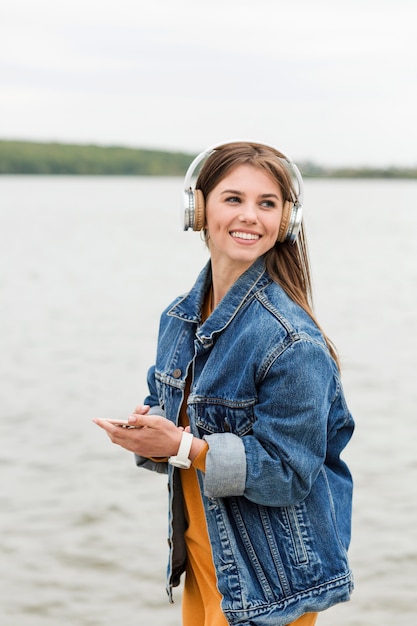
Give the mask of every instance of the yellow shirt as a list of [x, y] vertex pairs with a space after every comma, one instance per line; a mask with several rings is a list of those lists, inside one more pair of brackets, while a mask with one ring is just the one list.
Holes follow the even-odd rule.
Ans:
[[[198, 483], [197, 470], [205, 471], [205, 461], [208, 448], [206, 443], [206, 448], [202, 450], [194, 460], [189, 470], [180, 470], [184, 502], [185, 514], [188, 526], [185, 532], [185, 541], [187, 549], [187, 562], [185, 583], [182, 602], [183, 626], [227, 626], [228, 623], [221, 610], [221, 595], [217, 588], [217, 584], [215, 571], [202, 500]], [[186, 427], [187, 423], [183, 418], [182, 424]]]

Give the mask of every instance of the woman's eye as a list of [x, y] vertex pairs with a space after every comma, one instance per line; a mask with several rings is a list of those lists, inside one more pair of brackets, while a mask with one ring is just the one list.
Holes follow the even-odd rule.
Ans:
[[235, 196], [229, 196], [231, 197], [227, 197], [226, 200], [227, 202], [236, 203], [240, 203], [241, 201], [239, 197]]
[[275, 208], [275, 202], [271, 200], [266, 200], [262, 202], [261, 205], [264, 208]]

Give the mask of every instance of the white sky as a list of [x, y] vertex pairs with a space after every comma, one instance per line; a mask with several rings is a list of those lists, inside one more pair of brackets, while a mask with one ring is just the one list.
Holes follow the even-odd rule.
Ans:
[[5, 138], [126, 145], [198, 152], [211, 145], [232, 139], [253, 139], [272, 144], [296, 159], [331, 165], [417, 165], [417, 0], [205, 0], [70, 0], [9, 0], [0, 7], [0, 138]]

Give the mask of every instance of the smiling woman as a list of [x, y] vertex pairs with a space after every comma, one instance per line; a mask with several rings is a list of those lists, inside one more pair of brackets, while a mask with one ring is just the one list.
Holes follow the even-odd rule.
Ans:
[[[241, 143], [227, 145], [227, 158], [222, 154], [220, 145], [207, 160], [197, 179], [195, 191], [192, 195], [192, 203], [195, 208], [195, 219], [192, 225], [194, 230], [202, 230], [207, 238], [210, 234], [207, 229], [207, 221], [205, 213], [205, 197], [209, 203], [212, 192], [221, 184], [228, 186], [225, 177], [236, 176], [236, 170], [240, 167], [252, 167], [250, 179], [258, 182], [258, 189], [261, 196], [266, 192], [266, 188], [274, 187], [268, 191], [276, 198], [275, 202], [280, 211], [275, 217], [275, 224], [278, 229], [278, 234], [263, 250], [268, 270], [275, 281], [279, 283], [290, 297], [301, 306], [318, 325], [313, 312], [313, 303], [310, 270], [306, 241], [302, 219], [302, 207], [304, 196], [303, 181], [298, 167], [282, 153], [260, 144], [252, 144], [252, 149], [244, 149]], [[195, 158], [190, 166], [185, 177], [185, 187], [189, 185], [194, 168], [200, 161], [203, 154], [209, 155], [213, 151], [209, 150]], [[338, 363], [337, 354], [330, 340], [323, 335], [333, 358]], [[246, 187], [250, 185], [247, 177], [243, 171], [239, 182]], [[241, 203], [241, 198], [232, 196], [230, 201]], [[262, 191], [262, 185], [267, 186]]]
[[[343, 394], [336, 354], [312, 314], [309, 266], [301, 217], [302, 181], [296, 166], [279, 151], [261, 144], [239, 142], [220, 146], [197, 157], [185, 177], [185, 227], [204, 232], [211, 257], [187, 295], [176, 298], [161, 315], [156, 361], [148, 373], [149, 394], [127, 421], [134, 428], [121, 428], [104, 420], [94, 420], [115, 443], [135, 453], [137, 466], [168, 474], [170, 501], [169, 513], [170, 549], [167, 582], [169, 599], [185, 571], [182, 609], [184, 626], [270, 626], [314, 626], [318, 612], [349, 599], [353, 584], [347, 557], [350, 535], [352, 482], [350, 472], [339, 456], [351, 438], [354, 424]], [[204, 160], [194, 190], [190, 183], [193, 167]]]

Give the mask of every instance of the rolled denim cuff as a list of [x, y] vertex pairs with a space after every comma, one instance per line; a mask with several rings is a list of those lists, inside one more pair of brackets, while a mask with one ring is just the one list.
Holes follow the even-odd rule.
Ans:
[[135, 463], [138, 467], [142, 468], [159, 473], [164, 474], [168, 474], [168, 464], [164, 459], [160, 462], [155, 461], [151, 459], [134, 454]]
[[239, 437], [231, 433], [220, 433], [209, 435], [204, 437], [209, 446], [206, 458], [206, 470], [204, 482], [204, 492], [207, 497], [216, 498], [220, 497], [239, 496], [244, 495], [246, 480], [246, 456], [244, 444]]
[[150, 407], [150, 408], [147, 414], [150, 415], [159, 415], [163, 417], [166, 417], [166, 414], [164, 410], [158, 405], [157, 405]]

